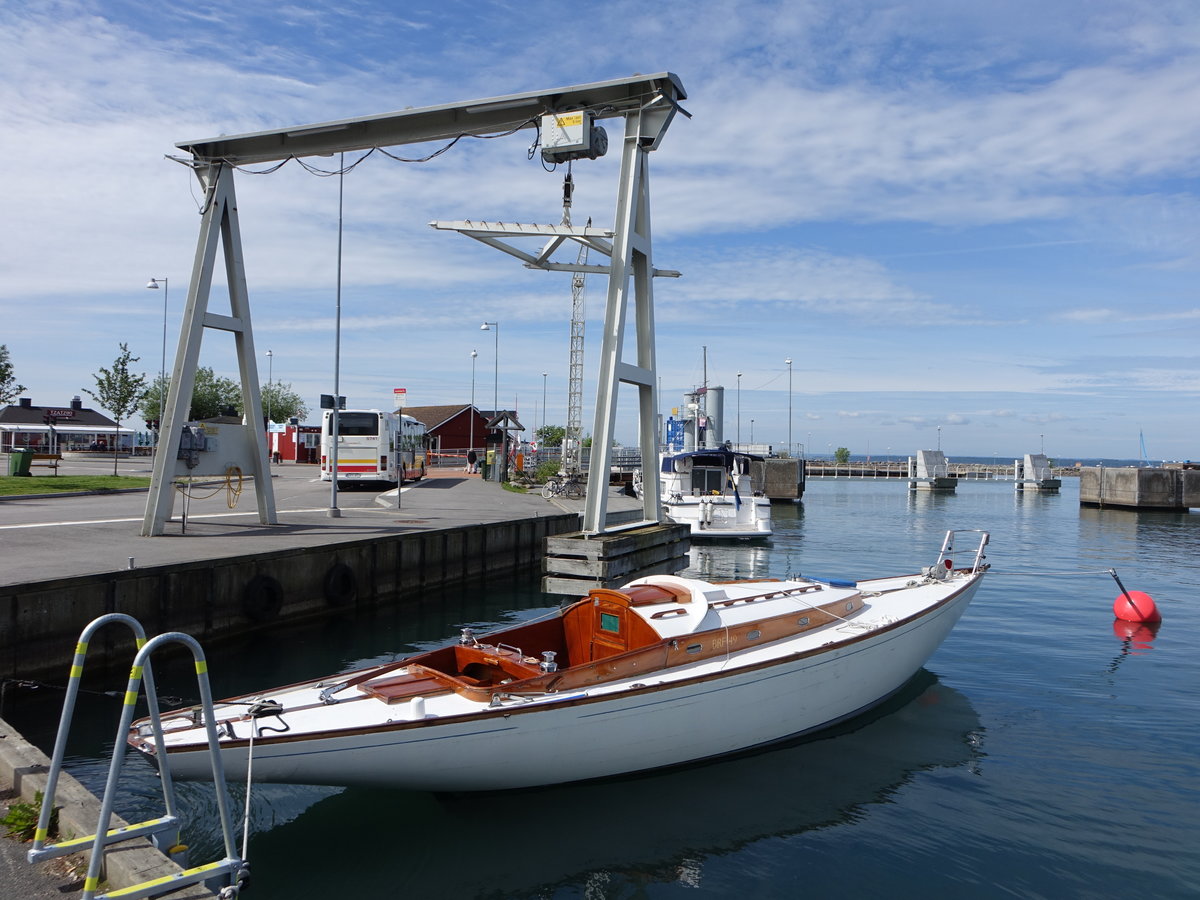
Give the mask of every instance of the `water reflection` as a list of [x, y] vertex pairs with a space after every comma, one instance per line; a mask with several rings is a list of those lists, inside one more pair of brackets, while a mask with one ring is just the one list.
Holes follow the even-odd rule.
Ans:
[[745, 545], [702, 546], [693, 544], [688, 553], [688, 567], [680, 575], [712, 581], [749, 580], [769, 577], [771, 553], [766, 547]]
[[1153, 642], [1157, 635], [1162, 622], [1132, 622], [1114, 618], [1113, 627], [1113, 633], [1121, 643], [1121, 651], [1113, 660], [1108, 669], [1109, 673], [1114, 673], [1127, 656], [1140, 654], [1153, 649]]
[[252, 838], [250, 852], [261, 897], [336, 895], [346, 881], [336, 867], [300, 871], [294, 862], [327, 854], [332, 832], [350, 828], [360, 840], [404, 849], [396, 854], [364, 854], [355, 859], [356, 896], [502, 896], [598, 883], [674, 883], [690, 887], [703, 887], [705, 859], [740, 851], [755, 841], [855, 821], [864, 806], [885, 801], [919, 770], [972, 765], [981, 755], [982, 727], [968, 699], [923, 670], [898, 696], [874, 713], [848, 724], [832, 736], [746, 757], [652, 776], [504, 794], [440, 796], [419, 793], [349, 790], [319, 801], [292, 822]]

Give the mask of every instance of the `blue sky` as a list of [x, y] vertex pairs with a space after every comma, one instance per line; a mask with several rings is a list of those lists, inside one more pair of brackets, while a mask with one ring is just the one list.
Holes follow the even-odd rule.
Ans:
[[[701, 381], [706, 346], [709, 383], [727, 386], [727, 436], [734, 436], [739, 402], [742, 438], [783, 445], [788, 437], [788, 357], [792, 358], [792, 439], [818, 454], [843, 445], [858, 453], [908, 455], [939, 440], [950, 457], [971, 455], [1138, 456], [1140, 431], [1151, 459], [1200, 458], [1200, 184], [1200, 6], [1187, 2], [791, 2], [381, 2], [167, 4], [0, 1], [0, 129], [8, 167], [0, 272], [0, 338], [36, 405], [65, 404], [126, 341], [151, 375], [162, 365], [163, 294], [143, 288], [150, 276], [169, 276], [168, 353], [172, 357], [198, 230], [196, 183], [183, 167], [164, 158], [177, 142], [670, 70], [678, 74], [690, 96], [650, 164], [656, 265], [684, 273], [655, 283], [662, 409]], [[492, 405], [495, 338], [478, 324], [499, 320], [499, 397], [530, 425], [565, 422], [570, 304], [568, 276], [530, 271], [494, 250], [426, 225], [435, 218], [559, 222], [562, 177], [527, 159], [531, 130], [500, 141], [465, 141], [432, 163], [410, 166], [374, 156], [345, 178], [342, 388], [352, 406], [386, 406], [398, 386], [418, 405], [470, 401], [474, 350], [476, 403]], [[332, 390], [337, 184], [292, 164], [272, 175], [236, 177], [260, 373], [291, 383], [310, 403]], [[617, 154], [575, 166], [575, 222], [613, 223]], [[584, 425], [590, 430], [605, 285], [589, 279]], [[233, 340], [209, 331], [200, 362], [234, 376]], [[618, 439], [636, 438], [632, 391], [625, 390]]]

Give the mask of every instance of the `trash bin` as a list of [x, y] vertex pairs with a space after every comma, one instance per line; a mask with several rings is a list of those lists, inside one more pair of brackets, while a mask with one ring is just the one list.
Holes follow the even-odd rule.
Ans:
[[9, 463], [8, 474], [11, 476], [30, 476], [30, 465], [34, 454], [34, 450], [23, 448], [14, 448], [9, 455]]

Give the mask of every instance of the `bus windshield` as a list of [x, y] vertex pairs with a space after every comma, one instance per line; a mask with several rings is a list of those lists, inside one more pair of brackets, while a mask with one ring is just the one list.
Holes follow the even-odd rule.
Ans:
[[379, 432], [379, 417], [377, 413], [359, 412], [341, 412], [338, 416], [338, 431], [339, 435], [377, 436]]

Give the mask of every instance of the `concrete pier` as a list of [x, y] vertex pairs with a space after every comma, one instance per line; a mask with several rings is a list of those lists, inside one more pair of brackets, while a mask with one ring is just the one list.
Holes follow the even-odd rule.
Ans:
[[[237, 510], [228, 510], [224, 493], [202, 501], [193, 500], [185, 534], [179, 521], [169, 523], [167, 535], [147, 539], [137, 535], [145, 493], [0, 502], [0, 536], [6, 549], [0, 565], [0, 677], [63, 676], [80, 631], [91, 619], [109, 612], [124, 612], [141, 620], [150, 635], [170, 630], [186, 631], [206, 645], [227, 635], [325, 616], [368, 604], [395, 602], [408, 594], [468, 579], [541, 573], [545, 538], [580, 529], [579, 514], [533, 494], [514, 493], [460, 472], [449, 472], [405, 488], [398, 507], [377, 505], [375, 491], [340, 491], [341, 518], [328, 518], [329, 484], [313, 480], [314, 469], [277, 465], [276, 494], [281, 500], [279, 526], [261, 526], [253, 515], [255, 500], [243, 496]], [[100, 635], [88, 659], [101, 665], [109, 652], [121, 666], [129, 663], [127, 640]], [[614, 506], [635, 501], [613, 497]]]
[[1057, 492], [1061, 487], [1061, 480], [1054, 476], [1049, 460], [1045, 455], [1040, 454], [1026, 454], [1023, 460], [1014, 460], [1014, 476], [1016, 483], [1016, 491], [1040, 491]]
[[1088, 506], [1151, 510], [1181, 510], [1200, 507], [1200, 468], [1125, 468], [1085, 467], [1080, 470], [1080, 506]]
[[690, 529], [688, 525], [655, 523], [599, 535], [585, 535], [579, 532], [548, 537], [546, 541], [545, 574], [541, 585], [544, 592], [579, 597], [598, 587], [612, 588], [636, 578], [654, 574], [673, 574], [686, 567], [688, 550], [690, 546]]
[[793, 501], [802, 499], [805, 487], [806, 465], [804, 460], [793, 458], [772, 458], [751, 462], [750, 468], [752, 485], [766, 497], [773, 501]]
[[947, 461], [942, 450], [920, 450], [915, 460], [910, 459], [909, 474], [909, 490], [920, 490], [952, 492], [956, 489], [957, 479], [950, 476]]

